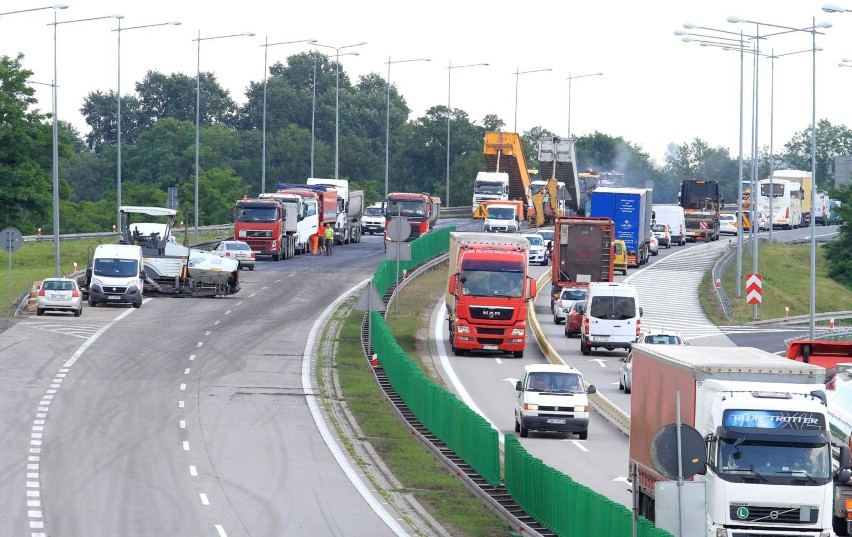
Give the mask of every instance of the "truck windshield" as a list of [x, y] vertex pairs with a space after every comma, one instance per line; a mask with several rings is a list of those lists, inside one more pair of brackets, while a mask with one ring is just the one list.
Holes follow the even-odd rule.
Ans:
[[237, 213], [237, 221], [242, 222], [273, 222], [278, 220], [278, 213], [276, 207], [239, 207]]
[[743, 441], [739, 439], [720, 439], [719, 468], [722, 474], [756, 473], [761, 476], [781, 476], [804, 477], [823, 480], [830, 478], [830, 451], [827, 444], [795, 443], [786, 443], [758, 441]]
[[500, 195], [504, 194], [504, 185], [500, 183], [477, 183], [474, 187], [474, 194], [495, 195]]
[[425, 217], [425, 202], [418, 200], [394, 200], [392, 199], [388, 201], [386, 214], [391, 217], [395, 216], [416, 217]]
[[513, 220], [515, 216], [515, 209], [508, 207], [489, 207], [488, 210], [490, 219], [501, 220]]
[[471, 296], [493, 296], [517, 298], [522, 297], [524, 293], [523, 284], [525, 275], [520, 271], [488, 270], [464, 270], [461, 278], [463, 294]]
[[97, 276], [112, 277], [134, 277], [138, 275], [138, 261], [131, 259], [103, 258], [99, 258], [94, 260], [93, 270], [93, 274]]

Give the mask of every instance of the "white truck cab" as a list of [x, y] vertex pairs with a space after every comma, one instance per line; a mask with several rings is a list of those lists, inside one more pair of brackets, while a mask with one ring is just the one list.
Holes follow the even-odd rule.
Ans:
[[591, 385], [587, 387], [580, 371], [568, 365], [550, 364], [532, 364], [525, 366], [523, 378], [516, 382], [515, 430], [522, 437], [527, 437], [530, 431], [543, 431], [577, 433], [582, 441], [588, 437], [589, 413], [588, 394], [596, 393], [596, 388]]

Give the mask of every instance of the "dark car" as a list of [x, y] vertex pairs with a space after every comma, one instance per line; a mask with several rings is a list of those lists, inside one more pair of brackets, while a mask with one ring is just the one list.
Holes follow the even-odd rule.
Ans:
[[583, 316], [585, 305], [585, 300], [578, 300], [572, 304], [567, 313], [564, 328], [564, 330], [566, 337], [574, 337], [579, 335], [582, 327]]

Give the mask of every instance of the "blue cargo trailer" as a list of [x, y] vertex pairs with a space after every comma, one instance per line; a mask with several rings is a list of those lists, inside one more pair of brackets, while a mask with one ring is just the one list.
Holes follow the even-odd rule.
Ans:
[[650, 255], [649, 238], [652, 220], [652, 190], [643, 188], [600, 187], [591, 192], [590, 199], [591, 204], [589, 217], [608, 217], [614, 222], [615, 226], [614, 238], [624, 241], [627, 249], [629, 266], [637, 267], [646, 263]]

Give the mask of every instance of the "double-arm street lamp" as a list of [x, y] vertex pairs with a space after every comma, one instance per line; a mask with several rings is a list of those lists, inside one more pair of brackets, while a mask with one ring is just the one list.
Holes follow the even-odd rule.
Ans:
[[516, 71], [515, 73], [516, 77], [515, 96], [514, 119], [514, 132], [517, 132], [517, 120], [518, 98], [518, 91], [519, 79], [520, 75], [541, 72], [548, 72], [553, 70], [551, 68], [547, 68], [532, 70], [525, 71], [521, 72], [516, 66]]
[[451, 73], [453, 69], [484, 66], [488, 66], [488, 63], [482, 63], [453, 66], [450, 60], [449, 66], [447, 67], [448, 73], [448, 94], [447, 117], [447, 141], [446, 170], [446, 198], [444, 202], [446, 206], [450, 206], [450, 136], [451, 130], [450, 126], [451, 118], [451, 108], [450, 104], [451, 88]]
[[116, 229], [120, 234], [121, 230], [121, 217], [120, 208], [122, 204], [122, 156], [121, 133], [121, 32], [131, 30], [170, 25], [176, 26], [182, 23], [174, 21], [128, 27], [123, 28], [121, 25], [122, 16], [117, 16], [118, 22], [118, 27], [112, 31], [117, 32], [117, 57], [118, 61], [117, 74], [117, 181], [117, 220]]
[[298, 40], [274, 43], [269, 44], [266, 36], [264, 44], [259, 46], [264, 47], [264, 66], [263, 89], [262, 131], [262, 148], [261, 193], [266, 192], [265, 188], [266, 182], [266, 129], [267, 99], [268, 53], [268, 47], [273, 46], [300, 43], [316, 43], [315, 39]]
[[199, 214], [199, 160], [200, 138], [200, 45], [202, 41], [212, 40], [236, 37], [250, 37], [256, 34], [249, 32], [238, 34], [232, 34], [201, 38], [201, 30], [199, 29], [197, 38], [192, 40], [197, 42], [197, 67], [196, 90], [196, 109], [195, 142], [195, 179], [194, 214], [194, 239], [197, 244], [198, 240]]
[[386, 138], [385, 171], [385, 186], [384, 193], [386, 199], [389, 191], [389, 122], [390, 110], [390, 92], [391, 88], [390, 75], [390, 69], [392, 64], [402, 63], [421, 62], [423, 61], [428, 62], [432, 60], [425, 58], [421, 58], [401, 60], [391, 60], [390, 55], [387, 62], [388, 67], [387, 84], [386, 126]]
[[601, 72], [596, 72], [598, 73], [593, 73], [581, 75], [573, 75], [572, 76], [570, 72], [566, 80], [568, 80], [568, 120], [568, 138], [571, 139], [571, 88], [572, 80], [582, 78], [594, 76], [601, 76], [604, 74]]
[[[734, 23], [751, 23], [759, 26], [762, 25], [783, 30], [772, 35], [777, 35], [785, 33], [800, 32], [810, 33], [812, 38], [812, 116], [811, 163], [812, 167], [811, 196], [812, 203], [816, 202], [816, 185], [817, 181], [816, 166], [816, 57], [817, 48], [815, 40], [817, 34], [825, 35], [817, 29], [831, 28], [830, 24], [824, 22], [818, 23], [812, 17], [812, 26], [800, 28], [771, 24], [743, 19], [738, 17], [729, 17], [728, 21]], [[815, 211], [811, 210], [810, 280], [810, 339], [815, 337], [816, 279], [816, 246]], [[837, 9], [828, 9], [826, 11], [833, 12]]]
[[[58, 109], [57, 38], [57, 29], [58, 25], [116, 18], [121, 18], [120, 14], [65, 21], [57, 21], [57, 10], [54, 10], [54, 22], [48, 24], [54, 26], [54, 52], [53, 111], [52, 125], [53, 129], [53, 231], [55, 266], [55, 277], [60, 277], [59, 219], [59, 175], [58, 136]], [[54, 9], [65, 9], [66, 5], [60, 4]]]
[[[338, 47], [317, 43], [315, 41], [314, 45], [320, 47], [329, 48], [335, 50], [336, 80], [336, 95], [335, 108], [336, 112], [335, 119], [335, 179], [339, 179], [339, 64], [340, 50], [350, 48], [361, 46], [367, 44], [366, 42], [362, 42]], [[357, 55], [359, 54], [351, 52], [342, 55]]]
[[57, 10], [60, 9], [67, 9], [69, 6], [66, 4], [54, 4], [52, 5], [42, 7], [25, 9], [0, 13], [0, 16], [2, 16], [30, 12], [51, 9]]

